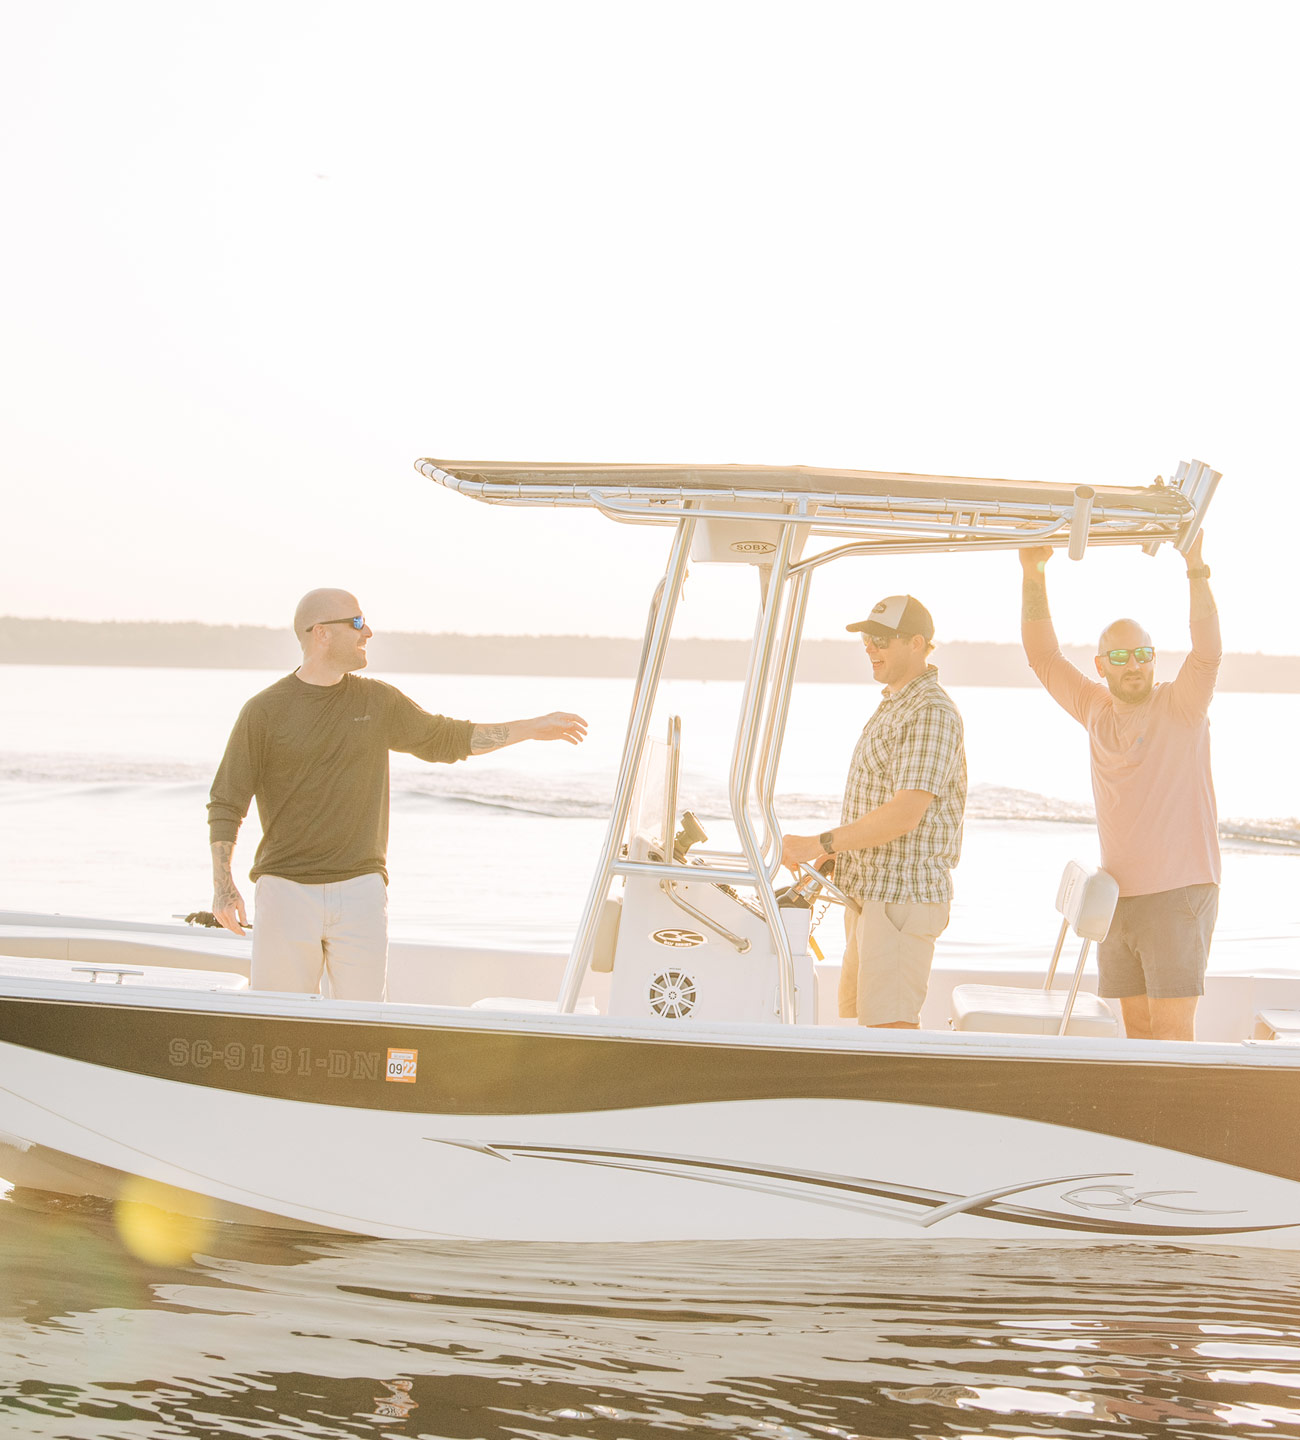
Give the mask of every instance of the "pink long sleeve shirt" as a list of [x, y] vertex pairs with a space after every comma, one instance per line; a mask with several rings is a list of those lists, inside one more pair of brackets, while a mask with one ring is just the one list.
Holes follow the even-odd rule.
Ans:
[[1174, 681], [1154, 685], [1147, 698], [1137, 705], [1117, 701], [1103, 682], [1085, 676], [1062, 656], [1051, 620], [1026, 621], [1021, 628], [1026, 655], [1037, 677], [1058, 704], [1086, 728], [1090, 740], [1092, 780], [1103, 868], [1116, 878], [1121, 896], [1152, 894], [1197, 884], [1219, 883], [1221, 873], [1216, 804], [1211, 773], [1208, 711], [1222, 654], [1217, 614], [1191, 624], [1192, 648]]

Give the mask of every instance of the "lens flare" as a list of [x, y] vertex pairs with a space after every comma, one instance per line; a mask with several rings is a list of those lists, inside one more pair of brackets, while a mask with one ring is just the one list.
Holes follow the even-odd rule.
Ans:
[[194, 1252], [204, 1248], [212, 1231], [213, 1221], [180, 1213], [184, 1193], [166, 1185], [139, 1178], [131, 1178], [123, 1186], [114, 1206], [115, 1224], [122, 1243], [133, 1256], [149, 1264], [172, 1265], [188, 1261]]

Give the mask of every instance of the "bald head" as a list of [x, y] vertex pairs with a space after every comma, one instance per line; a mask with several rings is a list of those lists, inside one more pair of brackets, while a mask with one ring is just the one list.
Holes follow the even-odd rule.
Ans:
[[312, 626], [329, 621], [350, 617], [361, 613], [360, 606], [355, 596], [344, 590], [333, 588], [320, 588], [307, 593], [298, 603], [294, 617], [294, 630], [300, 641]]
[[[303, 663], [296, 673], [309, 684], [337, 684], [342, 677], [367, 665], [367, 643], [374, 633], [366, 623], [357, 598], [350, 592], [336, 588], [321, 588], [310, 592], [302, 597], [295, 611], [294, 626], [303, 655]], [[359, 621], [359, 627], [351, 622], [355, 619]]]
[[[1098, 674], [1117, 701], [1134, 705], [1142, 703], [1151, 695], [1154, 682], [1153, 646], [1148, 632], [1135, 620], [1125, 618], [1114, 621], [1102, 632], [1098, 645], [1098, 654], [1094, 662]], [[1117, 666], [1109, 657], [1115, 654], [1124, 654], [1125, 662]], [[1144, 648], [1144, 659], [1138, 658], [1137, 649]]]
[[1152, 645], [1150, 635], [1136, 620], [1129, 618], [1121, 618], [1110, 623], [1101, 634], [1098, 645], [1098, 653], [1103, 654], [1110, 649], [1123, 646], [1144, 645]]

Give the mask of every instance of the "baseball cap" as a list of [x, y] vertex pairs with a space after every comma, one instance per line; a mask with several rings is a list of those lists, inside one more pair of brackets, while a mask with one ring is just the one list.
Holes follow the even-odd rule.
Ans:
[[883, 599], [875, 605], [867, 619], [845, 626], [848, 632], [865, 632], [879, 639], [891, 639], [898, 635], [920, 634], [926, 641], [933, 641], [934, 623], [929, 611], [911, 595], [893, 595]]

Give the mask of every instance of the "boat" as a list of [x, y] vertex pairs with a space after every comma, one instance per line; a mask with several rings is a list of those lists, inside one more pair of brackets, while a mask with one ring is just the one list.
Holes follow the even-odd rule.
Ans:
[[[842, 557], [1058, 546], [1077, 559], [1094, 546], [1191, 547], [1221, 477], [1201, 461], [1180, 462], [1169, 483], [1085, 485], [792, 467], [484, 463], [420, 459], [421, 476], [484, 504], [591, 509], [616, 522], [665, 527], [670, 536], [664, 576], [653, 594], [605, 838], [569, 955], [394, 942], [385, 1004], [249, 990], [247, 940], [186, 926], [0, 912], [0, 1176], [20, 1190], [112, 1199], [147, 1183], [172, 1208], [201, 1216], [383, 1237], [591, 1243], [802, 1239], [1300, 1246], [1300, 973], [1211, 976], [1196, 1042], [1126, 1041], [1087, 984], [1084, 964], [1104, 874], [1067, 870], [1058, 899], [1063, 932], [1084, 940], [1070, 985], [1026, 985], [1027, 976], [936, 965], [920, 1031], [864, 1030], [834, 1015], [835, 960], [820, 960], [812, 922], [833, 888], [812, 876], [782, 889], [775, 785], [812, 574]], [[727, 783], [735, 842], [712, 850], [680, 800], [682, 725], [654, 715], [666, 651], [688, 563], [746, 565], [755, 571], [756, 621]], [[974, 984], [1005, 992], [1008, 1003], [961, 1004]]]

